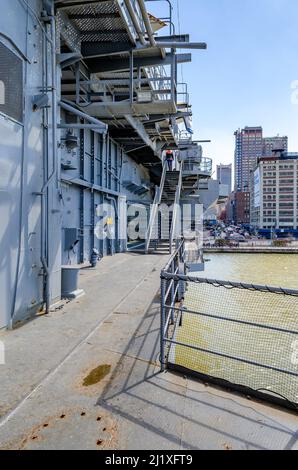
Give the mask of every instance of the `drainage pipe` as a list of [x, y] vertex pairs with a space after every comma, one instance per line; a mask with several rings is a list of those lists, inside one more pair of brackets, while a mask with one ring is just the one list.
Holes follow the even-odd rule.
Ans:
[[[46, 303], [46, 289], [47, 281], [49, 273], [46, 261], [47, 253], [47, 236], [48, 230], [47, 228], [48, 224], [46, 208], [46, 202], [45, 191], [41, 193], [41, 253], [40, 258], [43, 270], [43, 299]], [[49, 112], [48, 107], [43, 110], [43, 148], [44, 154], [43, 177], [44, 184], [48, 177], [49, 165], [49, 143], [48, 134]], [[48, 61], [47, 57], [48, 45], [45, 35], [43, 38], [43, 83], [44, 89], [48, 90]]]
[[[18, 241], [16, 266], [16, 270], [15, 281], [12, 294], [12, 301], [9, 321], [8, 322], [8, 328], [9, 330], [13, 329], [14, 318], [16, 311], [16, 307], [20, 270], [21, 253], [22, 245], [22, 230], [24, 210], [24, 185], [25, 149], [25, 143], [26, 121], [26, 116], [25, 112], [26, 106], [26, 100], [23, 109], [23, 117], [22, 140], [22, 145], [20, 177], [20, 205], [18, 221], [19, 225], [18, 230]], [[24, 82], [23, 86], [26, 94], [27, 87], [28, 73], [28, 65], [26, 62], [25, 67], [24, 78]], [[29, 28], [28, 25], [28, 12], [27, 10], [26, 29], [26, 36]], [[28, 51], [28, 36], [26, 42], [26, 56]]]
[[96, 119], [68, 104], [62, 101], [59, 101], [59, 106], [66, 111], [67, 111], [83, 119], [88, 121], [92, 124], [94, 124], [96, 128], [100, 128], [104, 130], [107, 134], [108, 128], [108, 126], [102, 122], [97, 119]]
[[[52, 147], [53, 167], [52, 172], [43, 186], [41, 193], [41, 208], [42, 214], [45, 214], [46, 202], [46, 192], [52, 180], [57, 177], [58, 165], [57, 138], [57, 81], [56, 58], [56, 23], [55, 19], [54, 6], [53, 6], [51, 18], [50, 17], [52, 46], [51, 51], [51, 68], [52, 74], [51, 78], [52, 84]], [[45, 292], [46, 314], [49, 314], [50, 308], [50, 284], [49, 257], [49, 251], [48, 242], [49, 238], [48, 227], [48, 212], [47, 212], [45, 228], [46, 226], [45, 242], [47, 253], [42, 251], [41, 260], [45, 277]], [[58, 186], [58, 181], [55, 182]], [[48, 203], [47, 205], [47, 211], [48, 209]]]
[[91, 124], [79, 124], [75, 123], [71, 124], [72, 123], [67, 124], [63, 123], [64, 124], [58, 124], [58, 129], [77, 129], [81, 130], [82, 129], [91, 130], [99, 134], [105, 134], [106, 132], [106, 130], [102, 127], [96, 127], [95, 125]]
[[51, 34], [53, 38], [51, 43], [52, 45], [51, 57], [51, 61], [52, 77], [51, 76], [52, 84], [51, 90], [52, 92], [52, 137], [53, 167], [52, 172], [47, 180], [42, 187], [41, 194], [44, 194], [52, 180], [57, 173], [58, 162], [57, 147], [57, 89], [56, 66], [56, 33], [55, 18], [53, 15], [50, 20], [51, 20]]
[[147, 42], [145, 39], [144, 34], [140, 26], [140, 24], [136, 15], [136, 13], [131, 3], [131, 0], [125, 0], [125, 4], [132, 20], [134, 27], [139, 37], [141, 44], [145, 46], [146, 44], [147, 46]]
[[[45, 281], [45, 294], [46, 314], [49, 314], [51, 301], [50, 296], [50, 282], [49, 257], [49, 249], [48, 217], [49, 213], [48, 210], [47, 191], [52, 180], [56, 178], [56, 184], [58, 190], [58, 182], [57, 178], [58, 166], [57, 135], [57, 81], [56, 58], [56, 25], [54, 8], [53, 4], [50, 20], [51, 30], [51, 38], [50, 42], [51, 46], [51, 74], [52, 88], [51, 86], [52, 94], [52, 152], [53, 166], [51, 174], [45, 182], [40, 193], [41, 199], [41, 217], [43, 221], [43, 225], [42, 230], [45, 230], [45, 233], [43, 242], [45, 246], [41, 246], [41, 261], [44, 273]], [[48, 165], [48, 160], [45, 164]]]
[[[46, 313], [49, 313], [50, 303], [49, 271], [47, 255], [43, 252], [44, 248], [43, 244], [48, 247], [48, 224], [45, 218], [46, 192], [52, 180], [57, 174], [58, 163], [57, 144], [57, 89], [56, 66], [56, 28], [54, 2], [53, 2], [50, 20], [51, 28], [51, 37], [48, 36], [47, 32], [26, 0], [23, 0], [28, 10], [38, 19], [38, 23], [43, 33], [44, 37], [51, 47], [52, 88], [52, 132], [53, 168], [52, 173], [44, 184], [40, 193], [35, 193], [41, 196], [41, 231], [45, 230], [46, 232], [44, 237], [42, 233], [41, 262], [43, 267], [45, 279], [45, 293]], [[19, 250], [17, 266], [17, 274], [12, 311], [9, 326], [9, 328], [13, 328], [13, 324], [15, 313], [17, 288], [19, 277], [20, 254], [21, 248], [19, 245]], [[25, 151], [24, 128], [23, 135], [23, 155]], [[21, 219], [23, 216], [22, 202], [21, 204]], [[21, 187], [21, 196], [24, 190]], [[25, 82], [27, 77], [27, 70], [26, 72]], [[48, 165], [48, 157], [46, 163]], [[25, 91], [26, 89], [26, 82], [25, 84]], [[23, 156], [22, 163], [24, 158]]]
[[[44, 220], [45, 196], [45, 192], [56, 173], [57, 165], [57, 145], [55, 145], [56, 139], [57, 120], [56, 105], [57, 101], [56, 92], [56, 31], [54, 7], [54, 2], [52, 7], [51, 26], [51, 37], [49, 37], [41, 22], [26, 0], [23, 1], [27, 8], [27, 28], [26, 33], [28, 30], [28, 21], [29, 11], [37, 20], [45, 39], [51, 46], [52, 72], [52, 91], [53, 113], [52, 121], [53, 129], [53, 172], [43, 187], [40, 193], [37, 194], [41, 196], [41, 219]], [[16, 283], [13, 298], [13, 305], [11, 313], [11, 317], [9, 323], [9, 328], [13, 329], [16, 305], [17, 290], [19, 279], [20, 258], [21, 248], [21, 231], [20, 234], [19, 249], [17, 265]], [[25, 144], [24, 131], [25, 133], [25, 126], [23, 130], [22, 155], [22, 165], [21, 196], [20, 219], [22, 222], [23, 214], [23, 184]], [[49, 269], [43, 251], [44, 247], [41, 245], [41, 261], [46, 277], [45, 283], [46, 285], [46, 291], [49, 292], [48, 285]], [[27, 90], [27, 63], [26, 65], [24, 89]], [[49, 312], [49, 300], [48, 302], [49, 295], [46, 295], [46, 311]], [[26, 117], [24, 107], [24, 122]], [[43, 228], [43, 224], [41, 224], [41, 231]], [[28, 50], [28, 40], [26, 46]], [[27, 62], [31, 63], [28, 59]]]
[[144, 0], [137, 0], [141, 11], [142, 15], [146, 28], [149, 39], [149, 41], [152, 47], [160, 47], [156, 42], [154, 36], [154, 35], [145, 4]]

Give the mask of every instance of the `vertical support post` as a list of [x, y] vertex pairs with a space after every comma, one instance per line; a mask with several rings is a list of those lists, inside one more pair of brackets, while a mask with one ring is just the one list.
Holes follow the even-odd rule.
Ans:
[[170, 18], [169, 17], [170, 21], [170, 36], [172, 36], [174, 32], [173, 17], [173, 7], [171, 3], [172, 2], [169, 2]]
[[[100, 156], [100, 183], [101, 187], [104, 187], [104, 144], [106, 139], [106, 135], [98, 135], [98, 140]], [[104, 245], [103, 236], [99, 241], [100, 252], [103, 257], [104, 255]], [[99, 197], [100, 204], [103, 204], [103, 194], [101, 193]]]
[[[80, 189], [80, 248], [79, 263], [83, 263], [84, 261], [84, 236], [85, 238], [84, 230], [85, 226], [84, 221], [84, 188]], [[84, 179], [85, 170], [84, 168], [85, 164], [84, 160], [85, 154], [85, 137], [84, 130], [83, 128], [80, 132], [80, 179]]]
[[121, 146], [120, 151], [120, 159], [119, 163], [118, 180], [118, 185], [117, 189], [119, 193], [121, 192], [122, 174], [123, 167], [124, 155], [123, 149]]
[[177, 75], [177, 58], [175, 49], [171, 49], [172, 60], [171, 61], [171, 100], [177, 103], [177, 80], [178, 82]]
[[[173, 280], [172, 279], [171, 297], [171, 320], [172, 326], [174, 323], [174, 316], [175, 298], [175, 281]], [[173, 259], [173, 261], [171, 264], [171, 271], [174, 276], [175, 272], [175, 259]]]
[[[184, 242], [180, 242], [177, 260], [179, 267], [179, 274], [185, 274], [184, 246]], [[185, 282], [181, 280], [178, 281], [179, 285], [179, 291], [178, 289], [179, 294], [178, 299], [180, 301], [184, 298], [185, 292]], [[180, 322], [180, 326], [182, 326], [182, 318], [183, 314], [181, 312]]]
[[132, 49], [130, 52], [130, 102], [131, 106], [133, 104], [134, 92], [134, 54]]
[[165, 301], [166, 289], [166, 280], [162, 277], [162, 273], [161, 275], [161, 302], [160, 335], [160, 354], [161, 372], [164, 372], [166, 368], [166, 363], [165, 344], [165, 335], [166, 313]]
[[[95, 228], [95, 194], [93, 188], [91, 191], [91, 235], [90, 258], [92, 255], [93, 250], [95, 247], [95, 238], [94, 234]], [[95, 135], [94, 131], [91, 131], [91, 182], [93, 186], [95, 183]]]
[[108, 158], [107, 174], [108, 180], [108, 189], [111, 190], [113, 189], [112, 184], [112, 159], [113, 145], [111, 139], [112, 138], [109, 138], [109, 142], [108, 153], [109, 151]]
[[100, 175], [100, 183], [101, 187], [104, 187], [104, 139], [105, 137], [100, 135], [98, 136], [99, 140], [100, 158], [101, 162]]
[[76, 89], [76, 104], [80, 105], [80, 64], [79, 62], [75, 64], [75, 71]]
[[109, 145], [110, 139], [109, 135], [106, 136], [105, 145], [105, 189], [109, 189], [109, 181], [108, 174], [109, 176], [108, 167], [108, 163]]
[[174, 51], [174, 61], [175, 79], [175, 86], [174, 90], [175, 98], [175, 103], [177, 103], [178, 95], [177, 96], [178, 82], [178, 65], [176, 51]]
[[137, 73], [138, 77], [138, 89], [141, 89], [141, 83], [142, 75], [142, 71], [141, 67], [138, 67]]

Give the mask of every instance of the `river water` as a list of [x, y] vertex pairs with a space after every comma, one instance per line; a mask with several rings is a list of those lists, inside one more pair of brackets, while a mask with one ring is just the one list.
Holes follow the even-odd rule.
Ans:
[[266, 285], [270, 285], [276, 287], [284, 287], [298, 290], [298, 254], [221, 254], [211, 254], [205, 253], [205, 259], [210, 261], [206, 262], [205, 267], [204, 277], [213, 278], [220, 280], [229, 280]]
[[[298, 298], [289, 296], [238, 289], [229, 290], [223, 287], [215, 287], [211, 285], [188, 283], [184, 306], [190, 313], [183, 314], [182, 323], [175, 331], [175, 340], [180, 343], [192, 345], [203, 350], [200, 351], [177, 345], [172, 347], [170, 353], [170, 362], [200, 373], [271, 394], [283, 397], [298, 404], [298, 364], [294, 353], [298, 346], [298, 307]], [[298, 255], [258, 254], [205, 254], [207, 261], [205, 273], [197, 273], [198, 277], [221, 280], [227, 280], [298, 289]], [[244, 361], [238, 361], [230, 357], [244, 359]]]

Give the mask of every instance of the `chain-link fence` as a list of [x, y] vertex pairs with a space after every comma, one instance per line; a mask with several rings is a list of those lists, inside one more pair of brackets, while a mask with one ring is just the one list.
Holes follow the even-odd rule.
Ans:
[[186, 276], [184, 263], [185, 247], [183, 242], [161, 274], [161, 355], [162, 369], [169, 368], [191, 373], [203, 379], [233, 387], [250, 394], [256, 394], [298, 408], [298, 291], [286, 289], [212, 280]]

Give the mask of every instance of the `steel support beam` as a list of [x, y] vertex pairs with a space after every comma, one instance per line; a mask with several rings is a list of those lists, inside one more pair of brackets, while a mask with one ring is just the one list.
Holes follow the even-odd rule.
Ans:
[[64, 177], [60, 180], [64, 183], [71, 185], [78, 186], [78, 187], [92, 190], [96, 192], [105, 194], [113, 196], [119, 196], [120, 194], [119, 192], [108, 189], [104, 187], [99, 186], [86, 181], [79, 178], [75, 179]]
[[[128, 71], [130, 68], [130, 62], [129, 58], [123, 59], [106, 60], [109, 58], [92, 60], [88, 59], [87, 61], [90, 73], [109, 72], [118, 71]], [[164, 59], [158, 56], [154, 57], [135, 58], [134, 63], [134, 68], [143, 67], [148, 67], [160, 65], [162, 66], [171, 65], [172, 63], [172, 54], [166, 54]], [[192, 58], [191, 54], [177, 54], [177, 63], [184, 63], [191, 62]]]
[[[83, 57], [87, 58], [91, 58], [100, 57], [109, 54], [117, 54], [130, 52], [132, 50], [140, 51], [148, 49], [153, 50], [152, 45], [134, 48], [131, 42], [82, 42], [82, 53]], [[206, 49], [207, 47], [206, 43], [189, 43], [189, 35], [184, 35], [182, 36], [174, 36], [156, 37], [157, 48], [161, 49], [168, 48], [172, 48], [176, 49], [180, 48], [189, 49]], [[104, 34], [105, 32], [101, 33]]]
[[126, 115], [125, 117], [128, 123], [134, 128], [137, 133], [141, 138], [146, 145], [147, 146], [153, 151], [156, 156], [160, 158], [161, 152], [161, 150], [164, 144], [164, 142], [159, 142], [157, 143], [150, 139], [149, 135], [147, 133], [145, 128], [141, 122], [132, 116], [130, 115]]
[[128, 123], [134, 128], [137, 133], [148, 147], [150, 147], [155, 154], [157, 154], [158, 153], [157, 146], [155, 142], [151, 140], [143, 124], [137, 119], [130, 115], [125, 115], [125, 117]]
[[196, 43], [182, 42], [161, 42], [157, 45], [162, 48], [181, 49], [197, 49], [206, 50], [207, 48], [207, 44], [203, 42]]
[[81, 111], [78, 110], [72, 106], [61, 101], [58, 103], [61, 108], [81, 118], [86, 120], [92, 124], [94, 124], [96, 129], [97, 128], [101, 128], [107, 132], [108, 130], [108, 126], [97, 119], [94, 118]]
[[[83, 81], [80, 82], [80, 85], [103, 85], [114, 86], [112, 85], [121, 86], [123, 85], [128, 87], [130, 83], [130, 79], [120, 78], [112, 78], [110, 79], [99, 79]], [[133, 79], [133, 82], [136, 86], [146, 84], [157, 82], [166, 81], [170, 81], [172, 76], [168, 75], [170, 76], [166, 76], [155, 78], [141, 78]], [[76, 82], [73, 80], [63, 80], [62, 85], [72, 85]]]
[[172, 42], [170, 43], [177, 42], [181, 42], [185, 43], [189, 42], [190, 38], [190, 35], [188, 34], [184, 34], [182, 35], [163, 36], [156, 36], [156, 38], [155, 39], [158, 46], [159, 47], [160, 47], [159, 43], [166, 42]]
[[105, 29], [99, 29], [101, 30], [96, 29], [88, 30], [84, 30], [83, 33], [85, 35], [96, 35], [100, 41], [102, 36], [106, 37], [105, 36], [109, 35], [113, 37], [115, 35], [120, 34], [127, 34], [127, 30], [122, 28], [116, 28], [114, 29], [107, 30]]
[[58, 124], [58, 126], [59, 129], [80, 129], [78, 130], [84, 129], [91, 130], [96, 133], [99, 134], [106, 134], [106, 130], [103, 128], [97, 128], [93, 125], [91, 124], [86, 124], [68, 123], [62, 123]]
[[68, 9], [73, 7], [88, 6], [90, 5], [91, 6], [99, 3], [99, 0], [55, 0], [55, 7], [58, 9], [63, 10]]
[[130, 42], [82, 42], [82, 55], [85, 59], [99, 57], [114, 54], [119, 54], [129, 52], [134, 48]]
[[63, 53], [61, 54], [57, 54], [57, 63], [59, 63], [62, 69], [79, 62], [82, 58], [82, 55], [79, 53]]
[[[168, 116], [164, 115], [157, 115], [153, 117], [150, 116], [149, 119], [144, 122], [145, 127], [147, 124], [164, 121], [168, 119]], [[176, 119], [175, 120], [184, 118], [186, 116], [190, 116], [193, 114], [190, 112], [179, 112], [172, 116]]]
[[[97, 15], [94, 13], [87, 13], [82, 14], [72, 14], [68, 15], [69, 19], [71, 20], [75, 20], [96, 19], [94, 20], [98, 19], [98, 15]], [[110, 12], [108, 13], [102, 13], [100, 14], [100, 18], [103, 19], [118, 18], [120, 17], [118, 13], [116, 12]]]

